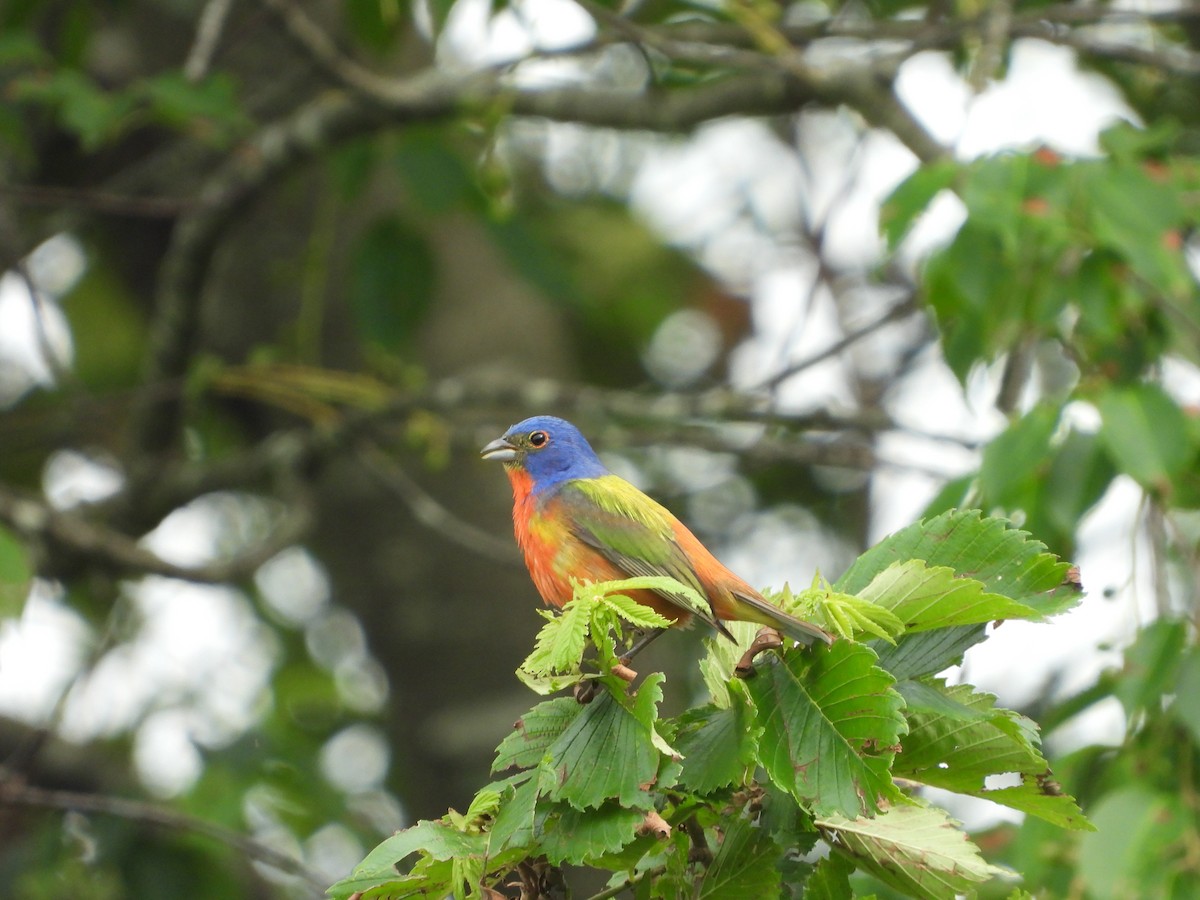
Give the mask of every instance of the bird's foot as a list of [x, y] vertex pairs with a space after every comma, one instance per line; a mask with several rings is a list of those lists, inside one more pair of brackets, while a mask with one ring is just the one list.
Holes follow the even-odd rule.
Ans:
[[572, 691], [574, 698], [579, 704], [584, 705], [591, 703], [595, 697], [599, 687], [599, 682], [592, 678], [586, 678], [574, 684]]
[[780, 649], [783, 645], [782, 635], [775, 628], [768, 626], [762, 626], [754, 639], [735, 667], [734, 673], [738, 678], [747, 679], [753, 677], [756, 673], [754, 666], [754, 661], [758, 654], [768, 650]]

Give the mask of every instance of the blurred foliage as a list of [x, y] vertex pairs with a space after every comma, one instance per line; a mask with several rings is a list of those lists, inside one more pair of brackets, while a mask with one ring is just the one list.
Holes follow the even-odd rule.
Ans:
[[[505, 62], [471, 76], [470, 11], [450, 0], [287, 3], [13, 0], [0, 6], [0, 250], [6, 322], [29, 318], [25, 352], [0, 340], [0, 670], [30, 672], [0, 724], [0, 894], [18, 899], [317, 896], [379, 843], [335, 894], [388, 885], [475, 893], [515, 866], [528, 885], [555, 880], [543, 862], [590, 866], [635, 883], [636, 896], [945, 896], [1194, 897], [1200, 890], [1200, 650], [1196, 631], [1200, 557], [1200, 303], [1196, 277], [1200, 212], [1199, 19], [1186, 10], [1106, 21], [1105, 3], [1008, 3], [586, 3], [601, 31], [586, 47], [519, 49], [544, 69]], [[736, 496], [700, 529], [716, 544], [755, 536], [754, 507], [812, 512], [796, 542], [834, 552], [870, 533], [872, 478], [887, 471], [879, 437], [907, 430], [889, 418], [887, 393], [932, 344], [965, 391], [992, 376], [1004, 426], [970, 454], [973, 470], [942, 485], [925, 521], [864, 552], [840, 579], [776, 593], [848, 639], [810, 655], [789, 651], [748, 684], [727, 678], [734, 651], [722, 644], [629, 692], [606, 673], [592, 706], [559, 697], [540, 704], [492, 751], [528, 696], [511, 673], [530, 648], [535, 623], [527, 577], [510, 562], [503, 492], [469, 466], [483, 434], [549, 404], [579, 418], [647, 488], [683, 502], [738, 479]], [[775, 110], [773, 138], [810, 175], [801, 145], [814, 120], [778, 98], [844, 111], [849, 128], [889, 127], [924, 160], [883, 203], [881, 258], [843, 268], [825, 256], [829, 221], [810, 222], [814, 197], [795, 196], [799, 225], [772, 222], [752, 184], [737, 184], [672, 247], [633, 211], [634, 175], [653, 141], [640, 131], [697, 128], [681, 111], [714, 87], [743, 99], [746, 114]], [[1140, 124], [1116, 123], [1086, 159], [1037, 146], [964, 161], [929, 152], [894, 108], [884, 68], [788, 87], [823, 59], [861, 65], [849, 44], [943, 53], [971, 84], [1003, 77], [1016, 38], [1059, 42], [1118, 90]], [[1147, 550], [1154, 607], [1116, 666], [1071, 697], [1048, 689], [1031, 710], [1005, 710], [989, 695], [936, 677], [986, 635], [982, 622], [1063, 614], [1081, 525], [1113, 489], [1134, 484], [1143, 500], [1131, 527]], [[896, 352], [840, 353], [846, 399], [814, 411], [768, 389], [740, 395], [726, 378], [737, 353], [764, 329], [746, 300], [745, 259], [816, 257], [823, 291], [796, 300], [798, 323], [829, 293], [848, 335], [855, 313], [909, 293], [932, 328], [885, 332]], [[579, 680], [584, 625], [609, 669], [616, 645], [602, 635], [640, 613], [614, 602], [578, 608], [521, 674], [539, 690]], [[647, 364], [656, 336], [681, 312], [711, 324], [715, 347], [676, 383]], [[968, 839], [906, 782], [994, 800], [1026, 816]], [[1055, 755], [1039, 738], [1119, 705], [1124, 739]], [[905, 272], [907, 242], [935, 202], [953, 194], [964, 215], [954, 235]], [[199, 648], [219, 620], [233, 650], [198, 661], [162, 618], [184, 604], [196, 617], [187, 636]], [[536, 5], [495, 0], [487, 13], [498, 34], [538, 25]], [[935, 531], [955, 508], [981, 508], [969, 554]], [[549, 95], [566, 132], [512, 111]], [[38, 263], [56, 235], [82, 260]], [[601, 111], [636, 135], [585, 132]], [[262, 563], [297, 550], [281, 587]], [[703, 459], [698, 475], [665, 450], [681, 444]], [[568, 188], [552, 171], [565, 152], [580, 182]], [[491, 762], [518, 772], [475, 791]], [[172, 549], [169, 525], [207, 522]], [[862, 691], [836, 674], [834, 662], [861, 676]], [[1021, 874], [1021, 888], [994, 876], [1002, 866]], [[74, 464], [105, 486], [63, 475]]]

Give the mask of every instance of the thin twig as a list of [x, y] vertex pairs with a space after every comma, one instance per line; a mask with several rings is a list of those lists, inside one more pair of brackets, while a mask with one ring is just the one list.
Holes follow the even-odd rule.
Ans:
[[184, 77], [191, 82], [198, 82], [206, 75], [213, 58], [232, 4], [232, 0], [208, 0], [201, 12], [192, 46], [183, 67]]
[[8, 196], [16, 203], [24, 206], [82, 208], [94, 213], [145, 218], [172, 218], [189, 208], [190, 200], [179, 198], [137, 196], [101, 190], [83, 190], [57, 186], [21, 184], [10, 184], [0, 181], [0, 195]]
[[252, 838], [211, 822], [144, 802], [115, 796], [38, 788], [14, 779], [0, 780], [0, 804], [25, 806], [108, 815], [190, 834], [198, 834], [220, 842], [251, 859], [302, 879], [313, 891], [315, 896], [324, 896], [325, 881], [301, 861]]
[[914, 294], [889, 308], [882, 316], [848, 334], [824, 349], [804, 359], [790, 365], [757, 387], [756, 390], [774, 390], [784, 381], [818, 364], [838, 355], [854, 344], [889, 324], [917, 312], [918, 308]]
[[378, 447], [372, 444], [366, 444], [359, 448], [359, 456], [366, 467], [403, 501], [417, 521], [456, 544], [494, 561], [515, 566], [521, 564], [511, 541], [501, 540], [457, 517], [442, 505]]

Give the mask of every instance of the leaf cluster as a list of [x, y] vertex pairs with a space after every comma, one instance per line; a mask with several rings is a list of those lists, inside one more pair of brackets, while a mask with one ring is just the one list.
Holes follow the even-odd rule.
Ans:
[[[496, 750], [493, 781], [480, 790], [467, 812], [420, 823], [387, 839], [330, 892], [333, 897], [398, 898], [429, 893], [479, 897], [512, 876], [524, 882], [541, 866], [582, 865], [607, 873], [610, 889], [627, 888], [638, 898], [784, 896], [810, 888], [822, 896], [853, 897], [851, 878], [869, 877], [907, 896], [953, 898], [1008, 873], [986, 862], [948, 813], [920, 797], [923, 785], [992, 800], [1063, 829], [1091, 829], [1074, 800], [1057, 788], [1041, 749], [1037, 725], [966, 684], [948, 684], [937, 675], [986, 635], [985, 624], [1004, 617], [1038, 621], [1070, 608], [1079, 598], [1064, 563], [1010, 524], [969, 511], [957, 511], [911, 526], [866, 552], [834, 586], [818, 581], [798, 596], [785, 589], [779, 600], [835, 625], [842, 636], [830, 646], [792, 647], [758, 660], [756, 676], [740, 681], [732, 672], [755, 630], [734, 622], [737, 643], [713, 636], [701, 666], [711, 697], [670, 719], [660, 714], [662, 673], [650, 674], [634, 689], [614, 673], [620, 626], [658, 627], [658, 618], [619, 593], [651, 587], [644, 580], [580, 586], [560, 615], [550, 615], [522, 672], [540, 690], [555, 677], [594, 680], [600, 690], [589, 704], [567, 697], [544, 700], [524, 715]], [[596, 657], [583, 660], [589, 643]], [[992, 785], [1003, 774], [1008, 786]]]

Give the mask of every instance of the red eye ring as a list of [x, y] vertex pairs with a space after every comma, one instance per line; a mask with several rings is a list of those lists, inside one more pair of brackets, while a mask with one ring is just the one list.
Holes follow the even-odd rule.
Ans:
[[531, 433], [528, 437], [529, 444], [535, 449], [539, 449], [544, 446], [549, 442], [549, 435], [544, 431], [539, 430]]

